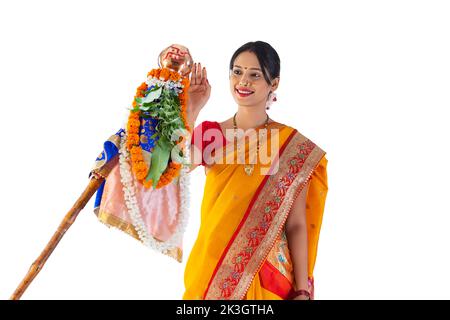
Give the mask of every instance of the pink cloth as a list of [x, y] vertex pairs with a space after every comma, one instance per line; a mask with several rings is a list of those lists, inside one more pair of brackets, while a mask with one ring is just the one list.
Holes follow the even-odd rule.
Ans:
[[[180, 210], [180, 191], [179, 180], [177, 177], [173, 182], [160, 189], [147, 189], [141, 184], [137, 184], [136, 191], [136, 197], [141, 214], [142, 219], [144, 222], [148, 233], [155, 238], [162, 241], [166, 241], [175, 231], [178, 220], [178, 214]], [[119, 163], [117, 163], [108, 176], [106, 181], [99, 211], [116, 217], [125, 222], [132, 224], [132, 220], [129, 214], [125, 203], [122, 184], [121, 180]], [[180, 250], [182, 244], [180, 240], [179, 246]]]
[[[146, 188], [140, 183], [136, 183], [136, 198], [140, 212], [145, 228], [149, 235], [160, 241], [166, 241], [175, 234], [179, 221], [182, 199], [179, 176], [169, 184], [162, 188], [157, 189], [151, 188]], [[120, 169], [120, 164], [118, 161], [107, 178], [105, 184], [98, 213], [101, 216], [112, 216], [130, 227], [134, 225], [125, 202], [123, 187], [121, 180]], [[215, 149], [227, 143], [227, 141], [218, 122], [204, 121], [194, 129], [191, 141], [203, 154], [204, 148], [212, 143]], [[182, 238], [181, 236], [175, 246], [182, 252]], [[206, 164], [205, 160], [202, 155], [201, 162], [202, 166]]]

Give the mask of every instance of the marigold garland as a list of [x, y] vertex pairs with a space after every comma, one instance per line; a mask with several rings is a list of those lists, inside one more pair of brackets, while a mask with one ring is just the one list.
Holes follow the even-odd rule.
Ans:
[[[138, 180], [147, 188], [152, 187], [152, 180], [145, 181], [150, 168], [147, 165], [144, 160], [142, 149], [140, 145], [140, 139], [139, 132], [141, 123], [140, 116], [141, 112], [132, 110], [128, 118], [127, 127], [127, 136], [126, 147], [130, 154], [132, 170]], [[187, 117], [187, 93], [190, 83], [188, 78], [184, 77], [182, 78], [180, 74], [163, 67], [162, 69], [153, 69], [146, 76], [165, 81], [170, 80], [176, 82], [181, 80], [183, 88], [178, 95], [181, 112], [180, 116], [186, 129], [192, 133], [192, 131], [188, 124]], [[168, 184], [179, 175], [182, 165], [169, 160], [169, 164], [164, 172], [160, 177], [158, 182], [155, 188], [160, 188]], [[137, 106], [136, 98], [143, 98], [149, 86], [144, 82], [137, 88], [135, 96], [132, 103], [133, 107]], [[181, 144], [184, 140], [181, 136], [177, 144]], [[183, 149], [183, 143], [180, 149]]]

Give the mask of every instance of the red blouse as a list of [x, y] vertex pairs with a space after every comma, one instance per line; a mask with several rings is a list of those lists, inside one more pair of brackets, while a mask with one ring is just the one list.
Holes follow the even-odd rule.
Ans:
[[[215, 121], [204, 121], [194, 128], [193, 134], [191, 140], [191, 144], [193, 145], [201, 151], [202, 158], [201, 159], [201, 165], [205, 166], [206, 164], [204, 156], [203, 151], [208, 145], [212, 143], [214, 145], [213, 150], [221, 147], [227, 143], [225, 136], [222, 131], [219, 123]], [[220, 135], [221, 139], [217, 139]], [[213, 130], [208, 130], [209, 129], [215, 129]]]

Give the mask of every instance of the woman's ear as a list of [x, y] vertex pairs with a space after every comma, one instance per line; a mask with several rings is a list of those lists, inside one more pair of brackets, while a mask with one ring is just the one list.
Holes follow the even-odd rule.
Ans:
[[280, 79], [278, 76], [277, 78], [276, 78], [273, 80], [272, 81], [271, 90], [272, 92], [276, 90], [278, 87]]

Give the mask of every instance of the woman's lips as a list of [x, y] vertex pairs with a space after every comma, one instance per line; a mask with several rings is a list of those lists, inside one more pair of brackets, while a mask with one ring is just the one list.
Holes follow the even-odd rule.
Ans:
[[235, 88], [235, 91], [239, 97], [244, 98], [249, 96], [254, 93], [254, 92], [248, 89], [240, 88]]

